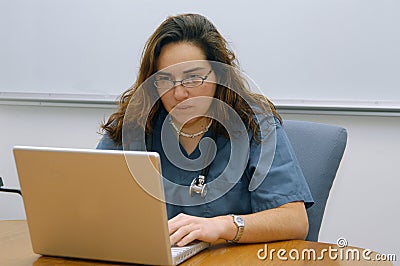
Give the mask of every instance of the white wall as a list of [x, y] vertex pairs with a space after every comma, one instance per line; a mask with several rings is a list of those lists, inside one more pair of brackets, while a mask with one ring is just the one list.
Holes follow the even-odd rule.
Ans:
[[[0, 105], [0, 121], [1, 125], [0, 148], [0, 176], [2, 176], [6, 187], [19, 187], [12, 149], [16, 145], [23, 145], [57, 147], [94, 148], [100, 136], [97, 132], [101, 121], [108, 117], [112, 109], [77, 108], [58, 107], [18, 106]], [[25, 214], [23, 210], [22, 200], [19, 195], [14, 194], [0, 193], [0, 219], [25, 219]]]
[[[400, 252], [397, 238], [400, 234], [400, 216], [397, 205], [400, 203], [398, 191], [400, 184], [398, 168], [400, 164], [400, 157], [398, 153], [400, 149], [400, 117], [361, 116], [284, 114], [284, 119], [299, 119], [341, 125], [347, 128], [349, 136], [347, 148], [330, 196], [320, 234], [320, 241], [335, 243], [338, 237], [345, 237], [350, 245], [368, 248], [384, 253], [395, 253], [400, 257]], [[11, 148], [16, 145], [31, 145], [88, 148], [94, 148], [99, 138], [97, 132], [99, 123], [111, 113], [112, 109], [102, 108], [47, 107], [35, 106], [16, 106], [0, 105], [0, 122], [2, 126], [0, 142], [0, 173], [8, 187], [19, 187]], [[0, 219], [25, 219], [23, 205], [20, 196], [0, 193]]]

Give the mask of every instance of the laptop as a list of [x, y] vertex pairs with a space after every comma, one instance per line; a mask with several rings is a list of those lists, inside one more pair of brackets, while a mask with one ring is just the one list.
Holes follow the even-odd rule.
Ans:
[[168, 229], [166, 207], [162, 182], [159, 153], [151, 152], [117, 151], [103, 150], [15, 146], [13, 150], [17, 168], [33, 250], [37, 254], [66, 257], [139, 264], [164, 265], [176, 265], [208, 247], [209, 243], [197, 242], [185, 247], [171, 247]]

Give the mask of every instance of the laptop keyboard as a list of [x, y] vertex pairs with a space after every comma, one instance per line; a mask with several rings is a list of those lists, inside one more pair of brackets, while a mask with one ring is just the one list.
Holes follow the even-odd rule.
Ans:
[[175, 263], [178, 264], [191, 257], [209, 246], [209, 243], [201, 242], [197, 242], [181, 247], [171, 247], [172, 257]]
[[175, 257], [185, 252], [190, 249], [191, 249], [191, 246], [186, 246], [182, 247], [171, 247], [172, 256]]

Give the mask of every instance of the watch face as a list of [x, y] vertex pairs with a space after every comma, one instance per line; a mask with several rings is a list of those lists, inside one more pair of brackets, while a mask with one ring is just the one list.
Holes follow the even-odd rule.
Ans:
[[240, 216], [234, 216], [235, 220], [235, 222], [236, 222], [238, 226], [244, 226], [244, 219]]

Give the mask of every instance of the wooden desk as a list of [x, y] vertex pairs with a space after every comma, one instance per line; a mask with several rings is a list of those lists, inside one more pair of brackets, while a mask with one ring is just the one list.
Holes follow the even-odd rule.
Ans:
[[[331, 259], [327, 251], [324, 255], [322, 260], [314, 260], [312, 254], [309, 260], [306, 252], [305, 259], [301, 259], [301, 255], [304, 250], [315, 250], [317, 259], [320, 256], [323, 249], [339, 249], [336, 245], [297, 240], [295, 241], [286, 241], [264, 244], [229, 245], [224, 242], [217, 243], [206, 250], [188, 260], [180, 265], [270, 265], [357, 265], [393, 265], [389, 262], [366, 261], [362, 256], [363, 249], [349, 247], [341, 249], [343, 251], [355, 250], [360, 252], [360, 261], [354, 260], [351, 254], [348, 257], [346, 261], [344, 252], [344, 259]], [[42, 256], [33, 253], [26, 221], [0, 221], [0, 265], [13, 266], [29, 266], [72, 265], [127, 265], [125, 264], [120, 264], [92, 261], [58, 258]], [[279, 258], [277, 252], [281, 249], [285, 250], [287, 254], [281, 254], [281, 257], [289, 258], [285, 261]], [[291, 251], [292, 257], [296, 256], [296, 251], [299, 251], [299, 260], [295, 260], [288, 257]], [[376, 258], [377, 253], [373, 252], [368, 254], [370, 258]], [[268, 250], [268, 258], [263, 259], [265, 248]], [[275, 251], [272, 258], [269, 255], [273, 248]], [[336, 254], [340, 254], [339, 250]]]

